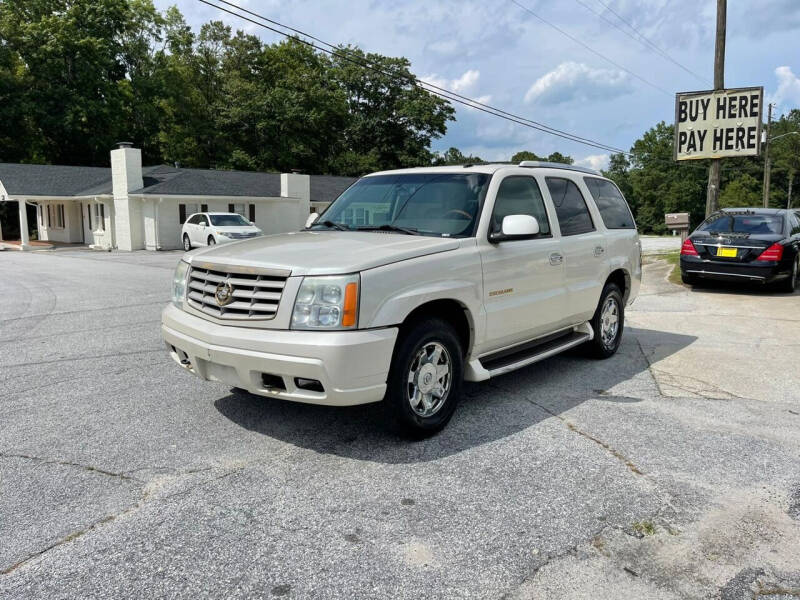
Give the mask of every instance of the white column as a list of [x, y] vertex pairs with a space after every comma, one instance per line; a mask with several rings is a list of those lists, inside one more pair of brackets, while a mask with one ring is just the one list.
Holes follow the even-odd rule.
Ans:
[[26, 209], [26, 203], [24, 199], [18, 199], [19, 209], [20, 239], [21, 244], [20, 248], [23, 250], [30, 249], [30, 244], [28, 228], [28, 223]]

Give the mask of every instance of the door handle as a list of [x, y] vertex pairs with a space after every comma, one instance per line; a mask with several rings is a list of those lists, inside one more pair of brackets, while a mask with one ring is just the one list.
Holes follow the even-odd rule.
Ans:
[[604, 254], [604, 248], [600, 246], [596, 246], [594, 250], [594, 256], [598, 257]]
[[549, 257], [549, 261], [551, 265], [556, 266], [562, 264], [563, 260], [563, 256], [559, 253], [552, 253]]

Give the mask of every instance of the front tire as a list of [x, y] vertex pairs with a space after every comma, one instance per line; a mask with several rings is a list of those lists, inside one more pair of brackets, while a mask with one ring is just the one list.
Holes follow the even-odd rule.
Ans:
[[186, 233], [183, 236], [183, 247], [186, 252], [190, 251], [192, 248], [191, 242], [189, 237]]
[[216, 241], [214, 237], [213, 236], [209, 236], [207, 243], [208, 246], [212, 246], [216, 244]]
[[460, 395], [463, 378], [463, 352], [460, 340], [450, 324], [438, 318], [427, 318], [411, 324], [398, 339], [387, 382], [387, 389], [384, 401], [390, 426], [401, 434], [419, 439], [435, 434], [446, 426], [455, 411]]
[[587, 348], [591, 356], [598, 359], [607, 359], [616, 353], [621, 341], [624, 324], [624, 302], [622, 293], [619, 287], [613, 283], [608, 283], [604, 288], [594, 315], [590, 322], [594, 332], [594, 338], [587, 343]]

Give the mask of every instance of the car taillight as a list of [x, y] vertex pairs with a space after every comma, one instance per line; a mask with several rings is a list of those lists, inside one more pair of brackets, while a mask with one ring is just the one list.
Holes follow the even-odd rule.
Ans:
[[775, 243], [769, 247], [763, 252], [758, 256], [757, 261], [779, 261], [782, 259], [784, 248], [781, 244]]
[[687, 238], [683, 243], [681, 249], [680, 254], [683, 256], [699, 256], [699, 255], [691, 240]]

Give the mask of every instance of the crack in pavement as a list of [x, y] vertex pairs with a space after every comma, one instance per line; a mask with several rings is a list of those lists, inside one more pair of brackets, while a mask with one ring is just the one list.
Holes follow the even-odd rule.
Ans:
[[[66, 357], [55, 359], [13, 364], [5, 364], [0, 366], [7, 368], [29, 366], [37, 366], [47, 364], [85, 360], [109, 358], [113, 355], [108, 353], [107, 354], [71, 357]], [[114, 351], [113, 357], [124, 356], [130, 356], [140, 354], [149, 354], [159, 352], [167, 352], [164, 348], [153, 349], [127, 352]]]
[[102, 469], [91, 465], [86, 465], [74, 462], [43, 458], [30, 455], [4, 452], [0, 452], [0, 458], [21, 459], [28, 460], [44, 464], [59, 465], [79, 468], [94, 473], [96, 473], [129, 481], [137, 481], [141, 483], [145, 483], [143, 481], [127, 475]]
[[229, 477], [242, 471], [249, 466], [263, 462], [263, 460], [245, 461], [234, 467], [226, 469], [222, 474], [201, 480], [197, 483], [177, 492], [165, 495], [159, 498], [154, 498], [153, 494], [156, 484], [163, 484], [183, 476], [209, 471], [214, 467], [192, 469], [163, 477], [155, 477], [146, 481], [121, 473], [116, 473], [90, 466], [64, 461], [49, 460], [22, 454], [0, 453], [0, 458], [18, 458], [27, 459], [46, 464], [55, 464], [78, 467], [86, 470], [121, 479], [138, 482], [143, 485], [140, 498], [136, 503], [114, 514], [107, 515], [100, 519], [77, 531], [72, 532], [42, 549], [33, 553], [10, 566], [0, 571], [0, 576], [7, 575], [56, 548], [76, 540], [108, 523], [136, 512], [148, 503], [155, 502], [164, 503], [201, 487]]

